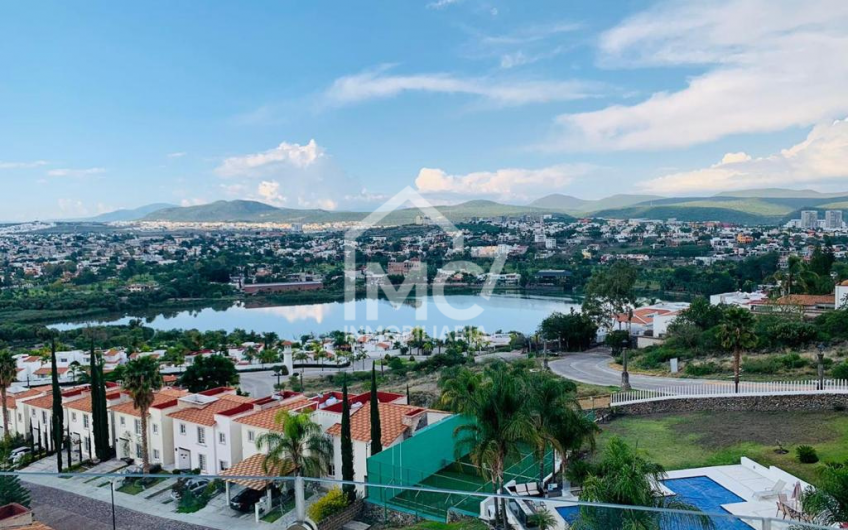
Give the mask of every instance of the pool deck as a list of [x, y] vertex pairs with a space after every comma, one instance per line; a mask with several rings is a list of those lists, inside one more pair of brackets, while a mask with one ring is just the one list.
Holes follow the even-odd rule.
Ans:
[[[773, 518], [777, 517], [777, 494], [771, 495], [759, 499], [755, 497], [756, 493], [771, 490], [778, 481], [782, 480], [785, 484], [784, 492], [789, 498], [796, 483], [800, 483], [803, 491], [809, 484], [786, 472], [779, 468], [763, 466], [743, 456], [739, 465], [715, 466], [672, 471], [667, 473], [669, 479], [703, 476], [708, 477], [723, 487], [742, 498], [745, 502], [726, 504], [721, 506], [733, 515]], [[759, 528], [759, 524], [755, 521], [747, 523], [755, 528]]]
[[[800, 483], [802, 490], [810, 485], [779, 468], [763, 466], [747, 458], [743, 457], [738, 465], [714, 466], [671, 471], [667, 472], [667, 479], [675, 479], [706, 476], [741, 498], [745, 501], [720, 505], [732, 515], [769, 518], [776, 518], [776, 508], [777, 494], [767, 496], [760, 499], [755, 498], [756, 493], [771, 490], [780, 479], [786, 484], [784, 491], [789, 498], [796, 482]], [[550, 500], [551, 507], [574, 506], [569, 501], [577, 501], [573, 495], [566, 496]], [[567, 524], [556, 511], [552, 510], [557, 520], [557, 528], [568, 528]], [[743, 521], [754, 529], [761, 530], [761, 523], [757, 521]], [[667, 486], [660, 485], [663, 494], [668, 495], [672, 492]]]

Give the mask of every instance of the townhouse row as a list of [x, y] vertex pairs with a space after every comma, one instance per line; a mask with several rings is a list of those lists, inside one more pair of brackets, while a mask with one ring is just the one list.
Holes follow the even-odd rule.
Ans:
[[[280, 412], [307, 413], [333, 443], [334, 454], [328, 477], [341, 479], [341, 437], [342, 393], [332, 392], [312, 397], [288, 391], [257, 399], [238, 395], [235, 389], [224, 387], [193, 394], [174, 387], [165, 387], [155, 393], [149, 412], [147, 426], [149, 461], [166, 469], [199, 469], [202, 474], [228, 474], [242, 475], [259, 470], [268, 447], [260, 443], [264, 434], [281, 429], [277, 421]], [[32, 437], [44, 444], [51, 440], [51, 415], [53, 399], [50, 386], [29, 388], [10, 388], [7, 400], [10, 433]], [[449, 413], [408, 405], [404, 395], [378, 391], [377, 396], [381, 428], [381, 446], [385, 448], [401, 442], [425, 427], [448, 417]], [[127, 393], [114, 383], [107, 388], [109, 427], [116, 456], [140, 461], [143, 455], [141, 414]], [[63, 389], [62, 394], [66, 431], [72, 441], [74, 454], [82, 454], [86, 460], [96, 453], [93, 437], [92, 400], [87, 385]], [[371, 454], [371, 421], [370, 392], [349, 397], [356, 480], [365, 481], [366, 460]]]

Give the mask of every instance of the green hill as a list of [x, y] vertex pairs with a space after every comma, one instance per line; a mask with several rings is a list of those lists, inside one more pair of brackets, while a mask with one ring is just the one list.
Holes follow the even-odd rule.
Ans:
[[529, 204], [533, 207], [542, 208], [565, 212], [572, 214], [582, 215], [606, 209], [622, 208], [654, 200], [660, 200], [665, 198], [653, 195], [641, 195], [619, 194], [597, 200], [584, 200], [576, 197], [559, 194], [551, 194], [536, 200]]

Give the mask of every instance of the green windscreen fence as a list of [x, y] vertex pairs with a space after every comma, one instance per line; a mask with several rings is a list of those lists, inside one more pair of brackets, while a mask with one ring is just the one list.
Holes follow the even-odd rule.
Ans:
[[[467, 454], [455, 453], [454, 430], [470, 420], [459, 416], [452, 416], [419, 431], [412, 437], [369, 458], [367, 462], [367, 482], [400, 488], [368, 488], [366, 501], [391, 509], [415, 514], [423, 518], [439, 521], [445, 521], [449, 510], [471, 516], [480, 516], [480, 504], [484, 498], [461, 493], [492, 493], [494, 487], [470, 461]], [[514, 479], [519, 483], [537, 482], [541, 470], [547, 474], [553, 467], [553, 459], [549, 451], [542, 466], [532, 450], [528, 449], [509, 461], [505, 474], [506, 483]], [[458, 491], [459, 493], [422, 492], [399, 489], [405, 486], [415, 486]]]

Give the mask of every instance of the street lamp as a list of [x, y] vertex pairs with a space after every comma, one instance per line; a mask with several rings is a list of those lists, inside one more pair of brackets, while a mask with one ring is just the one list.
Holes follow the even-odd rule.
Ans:
[[621, 379], [621, 387], [622, 391], [627, 391], [631, 390], [631, 386], [629, 382], [628, 364], [627, 355], [627, 350], [628, 340], [623, 338], [622, 343], [622, 355], [623, 369]]
[[818, 364], [817, 368], [818, 372], [818, 385], [817, 390], [824, 390], [824, 364], [823, 366], [825, 343], [818, 343], [818, 351], [817, 358]]

